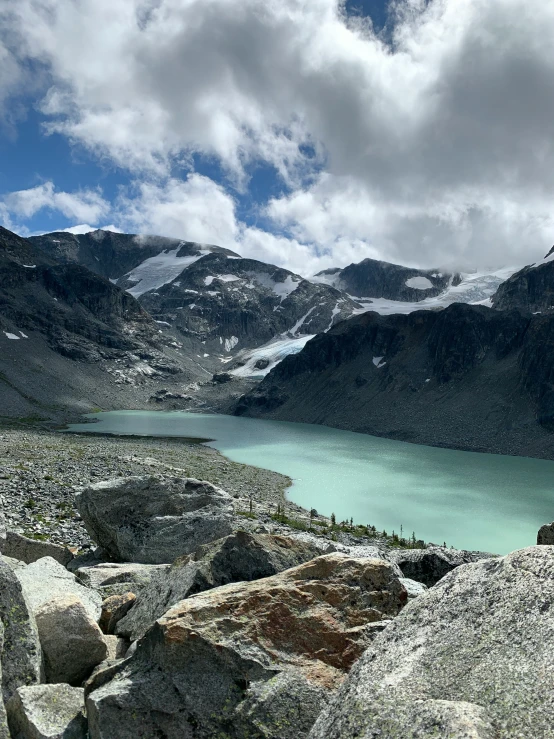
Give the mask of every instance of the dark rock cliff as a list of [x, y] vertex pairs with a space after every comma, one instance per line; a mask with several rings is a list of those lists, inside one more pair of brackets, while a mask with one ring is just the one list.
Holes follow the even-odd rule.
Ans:
[[[548, 313], [554, 310], [554, 261], [546, 261], [535, 266], [528, 266], [513, 275], [500, 285], [492, 300], [493, 307], [502, 310], [516, 309], [521, 311], [535, 313]], [[549, 252], [548, 257], [553, 252]]]
[[106, 404], [112, 407], [139, 406], [145, 402], [140, 395], [122, 392], [144, 386], [143, 394], [147, 399], [156, 387], [156, 383], [178, 378], [182, 381], [197, 379], [198, 371], [191, 371], [173, 338], [162, 334], [158, 325], [133, 297], [106, 279], [80, 265], [72, 263], [59, 264], [29, 241], [0, 228], [0, 415], [24, 415], [39, 409], [42, 418], [64, 408], [78, 407], [84, 410]]
[[501, 312], [479, 306], [455, 304], [442, 311], [417, 311], [408, 315], [383, 316], [368, 313], [338, 325], [328, 333], [313, 338], [298, 355], [285, 358], [256, 388], [241, 398], [235, 409], [236, 414], [324, 424], [409, 441], [485, 451], [552, 457], [550, 431], [554, 418], [554, 317], [524, 315], [517, 311]]

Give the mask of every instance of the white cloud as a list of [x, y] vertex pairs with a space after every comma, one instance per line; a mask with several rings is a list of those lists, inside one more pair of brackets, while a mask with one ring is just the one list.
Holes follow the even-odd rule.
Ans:
[[[424, 265], [464, 266], [533, 261], [548, 249], [552, 240], [552, 202], [554, 198], [554, 4], [535, 0], [395, 0], [397, 20], [389, 47], [362, 25], [345, 20], [337, 0], [82, 0], [78, 3], [61, 3], [57, 0], [0, 0], [8, 83], [0, 81], [0, 100], [29, 60], [42, 63], [51, 77], [41, 103], [51, 127], [144, 179], [135, 192], [118, 202], [118, 224], [227, 245], [234, 243], [253, 253], [281, 255], [281, 263], [342, 264], [365, 255]], [[184, 182], [170, 177], [173, 160], [190, 165], [195, 151], [215, 157], [229, 173], [235, 186], [247, 187], [243, 166], [260, 160], [274, 165], [295, 191], [268, 204], [267, 215], [274, 219], [277, 235], [244, 227], [236, 221], [233, 199], [222, 186], [193, 174]], [[302, 143], [314, 144], [323, 173], [308, 185], [301, 180], [315, 165], [303, 153]], [[77, 221], [98, 222], [84, 211], [96, 202], [82, 199]], [[63, 213], [78, 206], [58, 196], [57, 206]]]
[[245, 257], [282, 265], [305, 276], [336, 264], [337, 255], [333, 247], [337, 247], [342, 265], [368, 257], [368, 246], [359, 240], [332, 244], [324, 251], [315, 251], [312, 243], [304, 243], [300, 240], [276, 235], [261, 229], [247, 226], [237, 218], [235, 202], [219, 184], [195, 173], [185, 181], [170, 178], [166, 183], [138, 183], [132, 192], [119, 198], [116, 217], [118, 224], [130, 232], [149, 233], [207, 243], [217, 244], [238, 252]]
[[210, 179], [197, 174], [191, 174], [187, 180], [169, 179], [165, 183], [147, 182], [138, 182], [132, 192], [122, 196], [118, 200], [116, 221], [127, 231], [171, 236], [204, 243], [214, 243], [221, 246], [232, 248], [236, 241], [239, 229], [235, 216], [235, 203], [223, 188]]
[[116, 233], [123, 233], [123, 231], [112, 224], [111, 225], [97, 226], [91, 226], [87, 224], [80, 224], [67, 228], [61, 229], [61, 232], [71, 233], [72, 234], [79, 235], [89, 233], [99, 229], [105, 231], [110, 231]]
[[102, 197], [99, 191], [93, 190], [84, 190], [73, 193], [56, 190], [53, 182], [49, 181], [35, 187], [10, 193], [3, 196], [0, 201], [0, 211], [6, 219], [12, 217], [27, 219], [31, 218], [44, 208], [62, 213], [66, 218], [96, 222], [109, 211], [109, 205]]

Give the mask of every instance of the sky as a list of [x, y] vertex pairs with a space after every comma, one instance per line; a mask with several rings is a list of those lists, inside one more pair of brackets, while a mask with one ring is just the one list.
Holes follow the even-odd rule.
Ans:
[[0, 224], [23, 235], [66, 229], [84, 231], [100, 227], [134, 233], [153, 233], [217, 245], [306, 274], [371, 257], [418, 267], [470, 270], [525, 265], [542, 258], [554, 241], [554, 3], [535, 0], [48, 0], [0, 0]]

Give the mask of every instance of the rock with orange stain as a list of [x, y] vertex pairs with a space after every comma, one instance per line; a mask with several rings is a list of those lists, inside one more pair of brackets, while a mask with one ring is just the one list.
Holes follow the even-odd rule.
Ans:
[[164, 614], [141, 640], [134, 655], [123, 663], [111, 681], [88, 694], [87, 707], [91, 739], [122, 739], [163, 735], [169, 739], [185, 737], [232, 737], [296, 739], [306, 736], [325, 702], [372, 639], [379, 627], [398, 614], [408, 597], [391, 564], [375, 559], [358, 559], [334, 552], [265, 579], [222, 586], [181, 601]]
[[238, 531], [229, 536], [199, 548], [194, 554], [179, 558], [167, 570], [161, 569], [152, 576], [150, 581], [138, 595], [136, 602], [130, 612], [117, 624], [115, 632], [133, 641], [143, 637], [155, 620], [159, 618], [172, 606], [190, 596], [230, 583], [256, 580], [274, 575], [321, 555], [321, 551], [315, 544], [277, 535], [255, 534]]

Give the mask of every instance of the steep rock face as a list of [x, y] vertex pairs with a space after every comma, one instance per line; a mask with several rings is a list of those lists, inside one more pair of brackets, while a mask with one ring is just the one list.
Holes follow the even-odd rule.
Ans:
[[[82, 361], [99, 361], [103, 358], [115, 358], [118, 352], [133, 352], [149, 356], [163, 365], [162, 345], [157, 325], [133, 297], [79, 264], [56, 264], [26, 240], [2, 228], [0, 236], [0, 327], [9, 332], [17, 327], [16, 336], [22, 331], [40, 331], [56, 351], [68, 357]], [[171, 360], [166, 359], [167, 366], [172, 365]]]
[[417, 311], [408, 315], [381, 316], [368, 313], [337, 326], [328, 333], [311, 339], [299, 354], [286, 358], [253, 390], [238, 401], [234, 413], [330, 425], [353, 430], [412, 441], [487, 451], [549, 455], [549, 431], [554, 419], [553, 369], [554, 363], [554, 317], [524, 315], [516, 311], [502, 312], [479, 306], [455, 304], [442, 311]]
[[554, 717], [554, 691], [552, 641], [554, 637], [554, 624], [551, 613], [554, 577], [553, 547], [540, 546], [516, 551], [500, 559], [488, 560], [460, 567], [410, 604], [377, 638], [359, 661], [329, 708], [322, 713], [310, 735], [310, 739], [352, 739], [356, 737], [463, 737], [513, 739], [551, 736]]
[[[145, 261], [161, 254], [178, 250], [179, 256], [193, 255], [205, 246], [192, 242], [152, 235], [121, 234], [99, 229], [90, 233], [76, 235], [63, 232], [56, 232], [28, 238], [30, 242], [58, 263], [80, 265], [106, 278], [117, 280], [133, 270]], [[218, 247], [208, 247], [211, 249], [232, 254], [229, 250], [225, 250]]]
[[439, 270], [422, 270], [410, 268], [373, 259], [365, 259], [359, 263], [352, 264], [342, 269], [331, 269], [318, 273], [315, 277], [329, 283], [351, 295], [358, 297], [371, 298], [383, 298], [394, 300], [412, 302], [418, 302], [426, 298], [437, 296], [449, 286], [458, 284], [461, 280], [460, 275], [452, 275]]
[[206, 342], [208, 349], [229, 353], [243, 348], [263, 344], [280, 335], [298, 336], [326, 331], [335, 323], [350, 316], [359, 305], [334, 288], [323, 284], [314, 284], [284, 269], [250, 259], [229, 258], [221, 254], [209, 254], [187, 267], [173, 280], [156, 290], [142, 294], [141, 303], [157, 320], [165, 321], [184, 335]]
[[493, 307], [500, 310], [511, 310], [515, 309], [525, 312], [538, 313], [536, 312], [547, 313], [554, 311], [554, 246], [542, 261], [525, 267], [511, 276], [499, 286], [492, 300]]
[[[77, 264], [59, 264], [30, 242], [4, 229], [0, 229], [0, 378], [3, 401], [2, 415], [33, 415], [48, 416], [68, 406], [85, 411], [102, 404], [103, 398], [119, 407], [137, 406], [136, 395], [127, 400], [128, 393], [117, 392], [124, 385], [131, 389], [162, 381], [175, 383], [175, 377], [191, 381], [206, 373], [187, 357], [173, 337], [164, 335], [160, 328], [133, 297], [104, 278]], [[146, 388], [144, 403], [152, 395]], [[110, 400], [117, 393], [117, 400]]]

